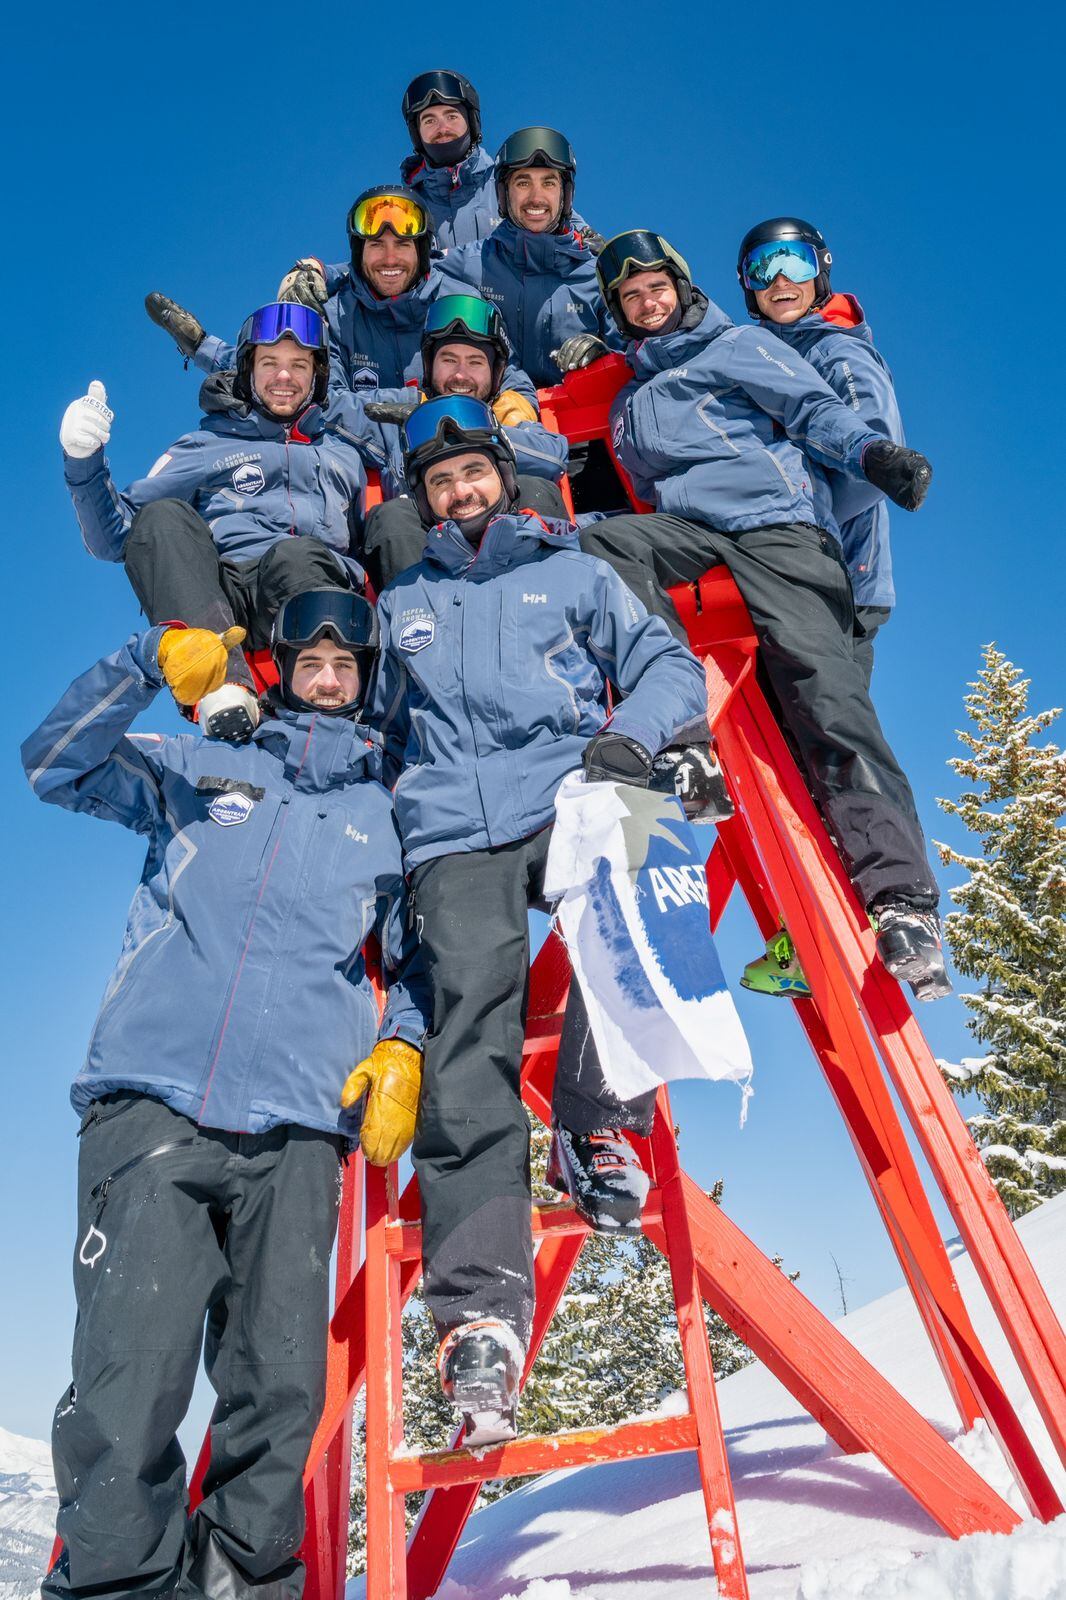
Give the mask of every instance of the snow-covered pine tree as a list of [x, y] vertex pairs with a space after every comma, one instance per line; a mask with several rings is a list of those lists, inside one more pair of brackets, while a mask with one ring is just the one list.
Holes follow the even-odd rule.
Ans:
[[980, 855], [969, 855], [938, 842], [941, 861], [963, 867], [969, 876], [949, 894], [959, 908], [945, 918], [945, 930], [958, 971], [982, 985], [961, 998], [971, 1014], [966, 1025], [988, 1051], [981, 1059], [941, 1066], [952, 1089], [978, 1093], [987, 1110], [968, 1119], [975, 1141], [1010, 1213], [1017, 1218], [1066, 1186], [1066, 828], [1066, 755], [1054, 745], [1034, 743], [1060, 713], [1058, 709], [1031, 714], [1028, 710], [1030, 682], [992, 643], [983, 651], [983, 666], [964, 703], [973, 727], [957, 733], [966, 753], [947, 763], [970, 786], [957, 798], [937, 801], [980, 841]]
[[[594, 1235], [588, 1238], [522, 1396], [519, 1425], [525, 1434], [610, 1425], [654, 1409], [685, 1383], [668, 1263], [645, 1238], [614, 1240]], [[436, 1375], [436, 1334], [419, 1290], [409, 1303], [404, 1318], [405, 1441], [417, 1450], [441, 1449], [449, 1443], [455, 1424], [453, 1412], [442, 1397]], [[357, 1413], [349, 1546], [349, 1572], [365, 1570], [364, 1427], [361, 1411]], [[751, 1354], [720, 1318], [704, 1307], [715, 1375], [723, 1378], [751, 1361]], [[544, 1182], [549, 1140], [548, 1129], [532, 1118], [532, 1185], [539, 1200], [559, 1198]], [[486, 1504], [521, 1486], [528, 1479], [507, 1479], [484, 1484], [478, 1504]], [[408, 1527], [413, 1525], [420, 1497], [410, 1496], [407, 1502]], [[717, 1202], [722, 1191], [719, 1184], [710, 1195]]]

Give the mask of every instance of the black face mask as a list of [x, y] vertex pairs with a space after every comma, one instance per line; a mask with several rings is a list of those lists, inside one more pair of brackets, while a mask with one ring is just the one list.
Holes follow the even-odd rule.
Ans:
[[471, 136], [469, 131], [457, 138], [432, 144], [422, 142], [422, 149], [427, 162], [431, 167], [439, 168], [456, 166], [468, 155], [472, 146]]

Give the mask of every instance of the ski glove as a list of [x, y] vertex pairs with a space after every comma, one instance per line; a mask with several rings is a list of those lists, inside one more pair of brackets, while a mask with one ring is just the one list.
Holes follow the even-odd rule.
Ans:
[[585, 332], [568, 338], [559, 349], [551, 352], [551, 357], [563, 373], [579, 370], [590, 365], [608, 353], [608, 347], [599, 337]]
[[159, 292], [150, 292], [145, 299], [145, 307], [150, 319], [169, 333], [177, 345], [183, 357], [189, 361], [205, 338], [205, 330], [196, 317], [176, 302]]
[[319, 312], [325, 307], [328, 297], [323, 265], [317, 258], [300, 258], [281, 280], [277, 294], [278, 302], [300, 303]]
[[410, 398], [397, 401], [370, 401], [364, 407], [366, 417], [370, 420], [402, 426], [414, 411], [423, 401], [424, 397], [419, 389], [410, 389]]
[[648, 786], [652, 765], [652, 758], [642, 745], [628, 737], [608, 730], [595, 735], [585, 748], [582, 757], [587, 782], [620, 782], [642, 787]]
[[418, 1049], [398, 1038], [377, 1042], [369, 1057], [360, 1062], [345, 1082], [340, 1099], [341, 1107], [349, 1110], [366, 1093], [360, 1132], [360, 1143], [364, 1156], [372, 1165], [385, 1166], [399, 1159], [413, 1139], [421, 1085], [423, 1057]]
[[208, 694], [221, 687], [226, 680], [228, 652], [245, 639], [245, 628], [233, 626], [221, 634], [202, 628], [168, 628], [161, 637], [157, 653], [159, 667], [177, 702], [182, 705], [195, 705]]
[[533, 405], [526, 397], [514, 390], [503, 390], [492, 403], [492, 410], [498, 422], [503, 426], [514, 426], [521, 423], [538, 421], [538, 415]]
[[932, 476], [932, 465], [920, 452], [885, 440], [880, 440], [864, 446], [861, 458], [861, 468], [867, 479], [900, 507], [909, 511], [917, 510], [925, 498]]
[[67, 408], [62, 419], [59, 436], [63, 451], [69, 458], [86, 459], [108, 444], [114, 412], [106, 405], [106, 388], [100, 380], [94, 380], [89, 384], [87, 394], [73, 402]]

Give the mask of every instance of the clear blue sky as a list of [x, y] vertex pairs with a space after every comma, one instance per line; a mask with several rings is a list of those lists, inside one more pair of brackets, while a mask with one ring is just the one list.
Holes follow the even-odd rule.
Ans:
[[[45, 1437], [69, 1359], [76, 1125], [66, 1097], [118, 946], [144, 850], [132, 834], [34, 802], [20, 774], [16, 746], [72, 677], [138, 625], [123, 571], [91, 560], [82, 548], [62, 478], [56, 431], [65, 405], [99, 376], [116, 411], [110, 459], [119, 484], [139, 475], [196, 417], [196, 380], [141, 309], [145, 292], [161, 288], [196, 309], [211, 330], [231, 334], [299, 252], [342, 258], [346, 207], [363, 186], [392, 179], [408, 145], [398, 106], [407, 79], [427, 66], [456, 66], [479, 86], [490, 148], [516, 127], [540, 121], [564, 129], [578, 151], [577, 205], [604, 235], [640, 224], [661, 228], [691, 262], [700, 284], [738, 319], [745, 313], [733, 272], [737, 239], [761, 217], [796, 211], [821, 225], [835, 253], [834, 285], [858, 294], [895, 374], [910, 441], [930, 455], [937, 472], [926, 510], [894, 519], [899, 611], [880, 642], [874, 695], [933, 836], [956, 837], [933, 803], [956, 782], [944, 767], [982, 644], [992, 639], [1033, 678], [1036, 705], [1061, 697], [1061, 375], [1038, 272], [1061, 256], [1061, 84], [1052, 13], [1038, 6], [941, 8], [905, 3], [883, 11], [638, 5], [332, 8], [234, 4], [204, 14], [117, 4], [95, 11], [60, 0], [10, 32], [5, 97], [8, 205], [5, 347], [12, 350], [7, 437], [8, 756], [3, 765], [6, 955], [4, 1149], [1, 1173], [6, 1302], [0, 1426]], [[674, 1097], [689, 1166], [706, 1184], [724, 1175], [729, 1212], [766, 1249], [780, 1252], [821, 1306], [837, 1310], [835, 1254], [854, 1306], [898, 1281], [850, 1148], [789, 1008], [741, 997], [755, 1052], [757, 1091], [745, 1133], [736, 1132], [736, 1097], [724, 1088], [682, 1087]], [[967, 1053], [960, 1005], [948, 1001], [921, 1013], [938, 1054]], [[752, 924], [735, 912], [721, 943], [727, 972], [756, 952]], [[161, 700], [151, 725], [172, 731], [178, 722]]]

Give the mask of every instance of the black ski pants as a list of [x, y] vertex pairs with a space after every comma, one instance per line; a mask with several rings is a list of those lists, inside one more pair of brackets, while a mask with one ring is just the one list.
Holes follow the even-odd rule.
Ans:
[[[302, 1470], [324, 1404], [330, 1256], [336, 1225], [342, 1138], [289, 1125], [256, 1136], [203, 1128], [149, 1096], [122, 1091], [92, 1104], [81, 1132], [74, 1273], [77, 1301], [71, 1384], [56, 1406], [52, 1444], [60, 1506], [57, 1525], [65, 1553], [43, 1584], [43, 1596], [122, 1600], [129, 1596], [180, 1596], [184, 1600], [297, 1600], [305, 1571], [296, 1557], [304, 1532]], [[206, 1371], [218, 1397], [211, 1423], [211, 1458], [202, 1501], [190, 1519], [186, 1513], [186, 1461], [175, 1434], [192, 1395], [203, 1340]]]
[[[409, 495], [381, 502], [366, 517], [361, 558], [377, 595], [400, 573], [421, 561], [427, 536], [415, 502]], [[568, 514], [558, 485], [546, 479], [530, 475], [519, 475], [518, 482], [520, 504], [545, 516], [566, 519]]]
[[[133, 519], [123, 557], [128, 579], [150, 624], [176, 621], [221, 632], [235, 623], [247, 629], [246, 649], [267, 649], [274, 615], [284, 601], [310, 588], [351, 588], [350, 574], [335, 552], [314, 536], [283, 537], [258, 560], [240, 561], [220, 556], [206, 521], [186, 501], [165, 499], [142, 506]], [[246, 667], [240, 676], [251, 682]]]
[[855, 609], [856, 624], [854, 646], [854, 653], [862, 672], [868, 693], [871, 685], [874, 662], [874, 642], [876, 635], [891, 616], [891, 608], [856, 604]]
[[920, 908], [934, 908], [939, 899], [911, 789], [886, 740], [868, 693], [868, 672], [855, 650], [855, 615], [851, 582], [837, 542], [812, 525], [767, 526], [732, 535], [666, 513], [613, 516], [582, 530], [581, 548], [608, 561], [653, 614], [660, 615], [678, 638], [687, 639], [665, 587], [697, 580], [707, 569], [721, 563], [728, 567], [749, 609], [759, 642], [761, 663], [775, 693], [782, 718], [805, 767], [814, 796], [833, 833], [849, 874], [867, 908], [880, 894], [898, 894]]
[[[543, 881], [551, 828], [499, 848], [439, 857], [417, 866], [412, 876], [413, 896], [432, 1000], [432, 1022], [426, 1039], [424, 1079], [413, 1156], [421, 1192], [426, 1299], [441, 1334], [478, 1317], [497, 1317], [527, 1342], [533, 1311], [533, 1267], [530, 1209], [529, 1121], [520, 1099], [520, 1074], [528, 994], [529, 962], [528, 907], [543, 906]], [[553, 1104], [555, 1118], [576, 1133], [612, 1126], [648, 1133], [654, 1114], [654, 1093], [621, 1102], [604, 1082], [576, 981], [570, 987], [559, 1052]]]

